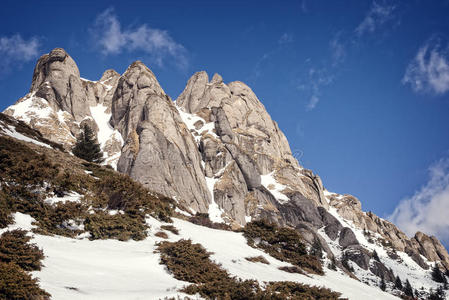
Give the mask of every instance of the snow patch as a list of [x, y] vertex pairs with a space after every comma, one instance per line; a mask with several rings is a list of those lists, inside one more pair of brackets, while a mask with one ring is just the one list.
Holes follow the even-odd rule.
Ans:
[[[176, 105], [175, 105], [180, 115], [182, 120], [186, 125], [189, 130], [192, 131], [196, 132], [196, 135], [192, 135], [196, 142], [199, 143], [203, 134], [209, 134], [218, 139], [218, 136], [212, 131], [216, 128], [214, 122], [205, 123], [207, 122], [202, 118], [196, 115], [188, 113], [183, 111], [184, 110]], [[200, 129], [196, 129], [194, 124], [199, 121], [200, 121], [204, 124], [203, 125]]]
[[37, 97], [35, 95], [35, 91], [26, 95], [23, 100], [9, 107], [13, 112], [13, 117], [17, 119], [21, 120], [28, 124], [30, 123], [32, 119], [40, 118], [48, 118], [53, 111], [49, 105], [47, 100], [43, 98]]
[[21, 140], [26, 142], [30, 142], [40, 146], [52, 149], [52, 147], [47, 144], [41, 142], [34, 139], [28, 137], [16, 131], [14, 127], [10, 125], [8, 125], [8, 128], [2, 127], [6, 135], [7, 135], [16, 139]]
[[75, 202], [79, 203], [83, 195], [79, 194], [75, 192], [71, 192], [62, 197], [58, 197], [56, 196], [47, 198], [43, 201], [46, 202], [48, 204], [53, 205], [57, 203], [74, 202]]
[[207, 186], [211, 194], [211, 202], [209, 205], [208, 213], [209, 215], [209, 219], [213, 222], [220, 223], [224, 223], [224, 221], [221, 217], [224, 212], [224, 210], [218, 206], [214, 199], [214, 186], [218, 179], [214, 178], [205, 177]]
[[280, 203], [284, 203], [289, 201], [289, 198], [284, 194], [281, 192], [287, 187], [277, 182], [273, 175], [275, 171], [274, 171], [270, 173], [265, 175], [261, 175], [261, 184], [270, 191], [270, 192]]

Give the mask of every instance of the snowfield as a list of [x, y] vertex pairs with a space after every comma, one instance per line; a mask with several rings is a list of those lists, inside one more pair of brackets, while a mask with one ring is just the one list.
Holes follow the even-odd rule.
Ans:
[[[165, 224], [149, 216], [146, 222], [150, 225], [149, 237], [142, 241], [132, 241], [122, 242], [115, 240], [101, 240], [91, 241], [86, 238], [75, 239], [57, 236], [46, 236], [32, 233], [32, 241], [44, 250], [45, 257], [42, 270], [33, 272], [33, 276], [39, 279], [41, 287], [51, 294], [53, 299], [159, 299], [176, 296], [184, 297], [188, 295], [176, 291], [189, 283], [177, 280], [171, 276], [163, 265], [159, 264], [160, 254], [155, 253], [156, 243], [164, 239], [153, 236]], [[288, 264], [275, 259], [261, 251], [250, 247], [241, 233], [211, 229], [174, 218], [174, 226], [179, 229], [179, 236], [168, 232], [170, 242], [184, 238], [203, 245], [208, 251], [213, 252], [211, 259], [220, 264], [231, 274], [244, 279], [255, 279], [262, 283], [266, 281], [295, 281], [307, 284], [326, 287], [342, 293], [343, 297], [362, 300], [373, 299], [399, 299], [391, 295], [352, 279], [338, 272], [327, 270], [324, 276], [308, 276], [281, 271], [277, 268]], [[20, 228], [31, 230], [33, 218], [20, 213], [15, 213], [15, 223], [0, 232]], [[270, 263], [269, 265], [247, 261], [245, 257], [256, 256], [263, 255]], [[192, 299], [198, 299], [198, 296], [188, 296]]]

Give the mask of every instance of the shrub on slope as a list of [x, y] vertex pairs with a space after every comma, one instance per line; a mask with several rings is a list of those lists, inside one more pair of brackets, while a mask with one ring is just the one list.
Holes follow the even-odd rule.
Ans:
[[40, 270], [42, 265], [41, 261], [44, 257], [43, 252], [36, 245], [28, 243], [31, 238], [25, 234], [28, 232], [21, 230], [14, 230], [3, 233], [0, 237], [0, 299], [10, 300], [19, 299], [49, 299], [50, 295], [40, 288], [37, 280], [32, 278], [26, 271], [33, 271]]
[[192, 244], [190, 240], [180, 240], [176, 242], [163, 242], [159, 244], [158, 250], [161, 254], [161, 263], [167, 266], [168, 269], [176, 279], [194, 283], [186, 287], [182, 291], [188, 294], [194, 294], [198, 293], [203, 297], [207, 299], [247, 299], [251, 300], [286, 299], [338, 299], [340, 294], [324, 288], [312, 287], [294, 282], [271, 282], [266, 284], [264, 289], [254, 280], [242, 280], [235, 277], [231, 277], [229, 273], [210, 260], [210, 254], [199, 244]]
[[258, 220], [249, 223], [243, 228], [243, 232], [250, 246], [261, 249], [277, 259], [288, 262], [301, 268], [308, 272], [314, 273], [322, 275], [323, 273], [321, 262], [316, 256], [308, 254], [300, 235], [296, 230], [285, 227], [280, 227], [274, 224], [264, 220]]
[[[129, 176], [116, 172], [109, 168], [82, 161], [63, 152], [26, 144], [11, 138], [0, 136], [0, 227], [5, 227], [12, 222], [11, 213], [20, 212], [31, 215], [37, 222], [37, 232], [44, 234], [55, 234], [73, 237], [83, 232], [82, 227], [67, 226], [71, 221], [81, 225], [85, 219], [88, 225], [85, 229], [89, 230], [93, 239], [105, 238], [132, 239], [143, 239], [146, 235], [145, 215], [149, 214], [168, 223], [172, 214], [173, 203], [171, 199], [149, 191], [140, 184], [132, 180]], [[43, 200], [49, 197], [64, 197], [73, 192], [77, 192], [81, 196], [78, 202], [63, 201], [51, 204]], [[108, 214], [109, 210], [119, 210], [124, 214], [112, 217]], [[122, 228], [126, 228], [127, 233], [121, 234], [116, 233]]]
[[29, 244], [31, 237], [26, 235], [27, 232], [23, 230], [14, 230], [12, 231], [8, 231], [4, 233], [0, 236], [0, 261], [7, 263], [14, 263], [24, 270], [27, 271], [33, 271], [40, 270], [42, 265], [40, 261], [44, 258], [43, 252], [34, 244]]

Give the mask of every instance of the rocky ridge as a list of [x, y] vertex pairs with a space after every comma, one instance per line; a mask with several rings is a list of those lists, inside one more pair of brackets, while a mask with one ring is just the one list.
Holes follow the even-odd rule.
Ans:
[[[175, 199], [180, 207], [192, 215], [197, 212], [208, 213], [213, 222], [225, 222], [237, 228], [254, 219], [266, 218], [281, 225], [295, 228], [300, 231], [310, 247], [319, 244], [328, 261], [336, 261], [341, 268], [346, 268], [340, 263], [347, 259], [357, 268], [364, 271], [354, 273], [360, 280], [377, 283], [379, 277], [394, 278], [390, 269], [397, 273], [402, 263], [419, 269], [412, 277], [424, 272], [436, 263], [443, 269], [449, 269], [449, 254], [437, 239], [419, 232], [410, 239], [393, 224], [369, 212], [363, 212], [360, 201], [351, 195], [341, 195], [328, 192], [317, 175], [301, 166], [293, 156], [286, 138], [252, 90], [242, 82], [224, 83], [220, 75], [215, 74], [211, 80], [205, 72], [195, 73], [174, 103], [165, 93], [152, 72], [140, 61], [135, 62], [121, 75], [112, 70], [106, 71], [98, 82], [81, 79], [76, 63], [63, 49], [57, 48], [39, 59], [34, 72], [30, 92], [5, 111], [9, 115], [21, 120], [40, 132], [46, 139], [63, 144], [66, 149], [70, 149], [82, 124], [86, 123], [95, 129], [108, 163], [140, 182], [150, 189]], [[375, 262], [372, 258], [374, 250], [382, 256], [381, 262]]]

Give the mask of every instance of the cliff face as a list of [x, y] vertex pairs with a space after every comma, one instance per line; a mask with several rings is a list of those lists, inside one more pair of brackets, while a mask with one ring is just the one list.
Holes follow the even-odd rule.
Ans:
[[[254, 219], [267, 218], [281, 225], [293, 227], [300, 231], [310, 247], [319, 244], [328, 258], [337, 262], [348, 260], [375, 277], [394, 278], [390, 270], [410, 260], [406, 268], [419, 268], [425, 272], [436, 262], [442, 268], [449, 269], [449, 254], [436, 238], [419, 233], [410, 239], [393, 224], [370, 213], [363, 212], [359, 200], [352, 196], [330, 193], [325, 189], [319, 176], [299, 165], [293, 156], [286, 138], [252, 90], [242, 82], [224, 83], [220, 75], [215, 74], [211, 80], [205, 72], [194, 73], [175, 103], [167, 96], [154, 75], [142, 62], [135, 62], [121, 75], [111, 70], [106, 71], [99, 81], [91, 81], [80, 78], [79, 71], [73, 59], [62, 49], [55, 49], [39, 59], [34, 72], [30, 93], [8, 108], [5, 113], [23, 121], [41, 132], [44, 137], [62, 144], [68, 149], [72, 146], [82, 124], [87, 123], [95, 130], [107, 158], [106, 163], [116, 166], [117, 170], [128, 174], [150, 189], [175, 199], [181, 207], [193, 214], [197, 212], [208, 213], [212, 221], [223, 222], [238, 227]], [[371, 258], [374, 250], [384, 258], [375, 264]]]

